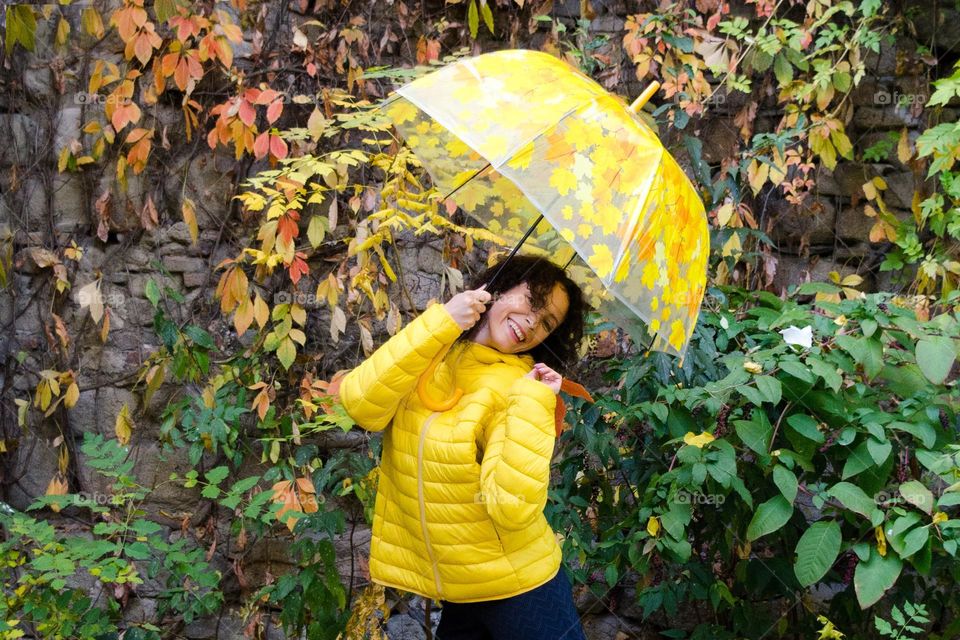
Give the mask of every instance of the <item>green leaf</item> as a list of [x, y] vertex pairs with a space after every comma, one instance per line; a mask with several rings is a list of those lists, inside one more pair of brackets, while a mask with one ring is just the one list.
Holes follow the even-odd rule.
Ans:
[[32, 5], [25, 3], [17, 3], [7, 6], [5, 19], [6, 25], [5, 49], [7, 56], [11, 55], [14, 45], [18, 42], [28, 51], [34, 51], [35, 46], [36, 19]]
[[861, 442], [857, 447], [852, 450], [845, 463], [842, 472], [842, 478], [845, 480], [858, 474], [872, 467], [876, 466], [870, 453], [866, 442]]
[[607, 566], [604, 572], [605, 579], [608, 585], [612, 587], [616, 585], [618, 577], [618, 571], [616, 565], [611, 565]]
[[803, 587], [807, 587], [819, 581], [829, 570], [839, 554], [842, 540], [840, 525], [835, 521], [820, 521], [813, 524], [803, 534], [797, 544], [796, 549], [797, 558], [794, 567], [794, 571], [798, 581]]
[[907, 559], [925, 546], [929, 538], [929, 528], [925, 527], [918, 527], [910, 531], [904, 538], [903, 548], [899, 555]]
[[837, 371], [836, 366], [827, 363], [821, 360], [810, 357], [807, 362], [814, 374], [822, 378], [825, 384], [835, 392], [838, 391], [842, 382], [842, 377]]
[[793, 507], [783, 496], [778, 495], [759, 505], [747, 528], [747, 539], [752, 542], [783, 527], [789, 520], [793, 513]]
[[926, 378], [934, 384], [942, 384], [945, 380], [951, 369], [956, 358], [956, 352], [952, 339], [945, 337], [929, 337], [918, 341], [916, 348], [916, 360], [918, 365]]
[[755, 377], [755, 380], [758, 390], [762, 393], [766, 401], [775, 405], [779, 403], [782, 396], [782, 387], [780, 381], [769, 375]]
[[229, 468], [226, 466], [218, 466], [205, 473], [204, 476], [208, 483], [215, 485], [217, 485], [225, 479], [229, 474]]
[[210, 499], [213, 499], [218, 497], [220, 493], [220, 489], [215, 485], [210, 484], [204, 487], [201, 492], [202, 497]]
[[772, 436], [772, 428], [764, 412], [755, 409], [750, 421], [740, 420], [735, 421], [735, 429], [742, 442], [752, 450], [764, 456], [768, 455]]
[[289, 369], [296, 357], [296, 349], [291, 338], [287, 337], [280, 341], [276, 351], [278, 358], [285, 369]]
[[888, 552], [887, 556], [882, 556], [878, 553], [872, 553], [868, 561], [857, 563], [854, 578], [854, 585], [858, 601], [862, 609], [866, 609], [876, 603], [896, 582], [902, 570], [902, 560]]
[[824, 434], [819, 430], [817, 421], [813, 418], [806, 414], [798, 414], [791, 414], [786, 420], [788, 426], [800, 435], [817, 443], [822, 443], [826, 440]]
[[234, 483], [230, 489], [230, 493], [242, 493], [249, 490], [258, 483], [260, 476], [250, 476]]
[[905, 500], [928, 514], [932, 514], [932, 510], [934, 501], [932, 493], [927, 487], [918, 481], [912, 480], [900, 485], [899, 491]]
[[927, 448], [931, 448], [935, 445], [936, 439], [936, 432], [932, 425], [926, 422], [909, 423], [900, 421], [890, 423], [890, 427], [903, 431], [912, 435], [916, 438]]
[[493, 35], [495, 35], [493, 18], [491, 10], [486, 0], [480, 0], [480, 12], [487, 27], [489, 32]]
[[881, 465], [887, 460], [892, 450], [892, 444], [888, 440], [878, 441], [872, 437], [869, 437], [866, 441], [868, 451], [876, 464]]
[[159, 302], [160, 294], [157, 284], [153, 279], [149, 279], [145, 286], [145, 295], [155, 309], [157, 307]]
[[307, 231], [307, 236], [310, 243], [313, 248], [317, 247], [323, 242], [328, 224], [326, 217], [315, 215], [310, 220]]
[[788, 502], [793, 503], [796, 498], [798, 490], [798, 482], [794, 473], [782, 465], [777, 464], [774, 468], [773, 473], [774, 482]]
[[785, 54], [781, 53], [774, 58], [774, 73], [777, 79], [778, 83], [782, 86], [789, 84], [793, 78], [793, 68]]
[[811, 383], [815, 381], [814, 375], [808, 366], [796, 360], [780, 360], [779, 365], [780, 369], [786, 373], [806, 383]]
[[882, 345], [876, 337], [866, 338], [857, 338], [847, 335], [836, 336], [836, 344], [852, 356], [856, 362], [862, 366], [868, 380], [877, 375], [884, 367], [882, 349]]
[[828, 494], [840, 501], [846, 508], [871, 520], [874, 514], [877, 509], [875, 501], [868, 496], [860, 487], [848, 482], [840, 482], [829, 489]]
[[471, 38], [476, 39], [479, 25], [479, 18], [476, 4], [477, 0], [470, 0], [470, 4], [468, 6], [468, 14], [467, 18], [468, 26]]

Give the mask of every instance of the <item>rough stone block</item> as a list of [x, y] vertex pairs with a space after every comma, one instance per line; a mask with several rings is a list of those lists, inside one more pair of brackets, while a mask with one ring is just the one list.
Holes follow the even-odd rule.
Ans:
[[166, 269], [175, 273], [194, 272], [198, 271], [207, 272], [208, 268], [206, 261], [200, 258], [174, 255], [170, 255], [163, 258], [163, 264]]
[[800, 207], [787, 203], [784, 199], [771, 202], [768, 211], [772, 221], [770, 235], [777, 243], [794, 247], [799, 246], [804, 237], [806, 246], [832, 243], [834, 238], [833, 231], [836, 215], [836, 208], [829, 198], [812, 200], [808, 198], [804, 206]]
[[[877, 219], [866, 216], [864, 205], [854, 207], [842, 207], [836, 219], [836, 236], [844, 241], [869, 242], [869, 233]], [[912, 213], [907, 211], [892, 210], [895, 216], [902, 221], [912, 219]]]
[[68, 146], [72, 140], [80, 140], [81, 136], [81, 130], [84, 125], [82, 106], [71, 104], [60, 109], [56, 117], [54, 136], [55, 154], [59, 154], [60, 150]]
[[[772, 283], [775, 292], [780, 293], [805, 282], [829, 282], [829, 272], [836, 271], [843, 277], [857, 272], [857, 268], [852, 265], [847, 265], [829, 258], [814, 257], [811, 261], [797, 256], [782, 254], [778, 259], [777, 270]], [[860, 274], [865, 278], [864, 285], [860, 289], [866, 291], [870, 290], [871, 282], [868, 275]]]
[[36, 120], [29, 116], [17, 113], [0, 114], [0, 135], [4, 136], [6, 141], [0, 149], [0, 163], [13, 165], [24, 166], [30, 159], [35, 157], [36, 151], [40, 143], [39, 135], [41, 130]]
[[3, 473], [5, 482], [14, 482], [8, 486], [8, 503], [18, 510], [25, 510], [37, 497], [45, 494], [48, 484], [58, 469], [58, 450], [50, 445], [51, 437], [46, 437], [33, 431], [28, 431], [20, 440], [14, 456], [14, 461]]
[[919, 114], [915, 114], [908, 106], [862, 106], [856, 109], [854, 115], [854, 121], [858, 129], [864, 130], [875, 129], [884, 129], [921, 126], [922, 118]]

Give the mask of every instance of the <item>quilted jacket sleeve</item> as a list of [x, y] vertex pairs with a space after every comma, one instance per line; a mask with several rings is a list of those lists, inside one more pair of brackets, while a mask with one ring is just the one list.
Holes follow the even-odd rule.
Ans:
[[415, 389], [419, 377], [427, 368], [433, 358], [446, 346], [454, 342], [462, 330], [442, 304], [436, 302], [380, 347], [360, 365], [344, 376], [339, 391], [340, 400], [347, 413], [363, 428], [372, 431], [382, 430], [390, 423], [402, 399]]
[[493, 418], [484, 432], [482, 445], [484, 449], [480, 477], [484, 503], [489, 514], [497, 526], [510, 530], [521, 530], [534, 522], [546, 505], [550, 473], [550, 464], [556, 439], [554, 415], [557, 397], [546, 384], [523, 376], [513, 383], [506, 399], [506, 408]]

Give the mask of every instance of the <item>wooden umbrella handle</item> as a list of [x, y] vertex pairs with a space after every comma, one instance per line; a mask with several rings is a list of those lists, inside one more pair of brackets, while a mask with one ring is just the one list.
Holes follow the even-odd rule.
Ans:
[[457, 387], [453, 395], [445, 401], [436, 401], [431, 398], [427, 392], [427, 386], [432, 379], [435, 371], [453, 344], [444, 347], [444, 349], [435, 356], [427, 368], [419, 378], [417, 386], [417, 392], [421, 401], [429, 410], [439, 412], [446, 411], [456, 406], [463, 394], [463, 389]]

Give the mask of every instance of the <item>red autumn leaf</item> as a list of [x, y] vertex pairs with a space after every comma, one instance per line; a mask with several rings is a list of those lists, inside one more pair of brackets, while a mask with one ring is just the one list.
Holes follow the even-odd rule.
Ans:
[[280, 93], [272, 89], [260, 90], [257, 97], [254, 101], [256, 104], [265, 105], [272, 103], [280, 97]]
[[271, 125], [278, 119], [281, 114], [283, 110], [283, 104], [281, 100], [276, 100], [269, 104], [266, 115], [268, 121]]
[[284, 159], [288, 154], [288, 149], [287, 145], [283, 139], [275, 135], [271, 135], [270, 140], [270, 151], [272, 155], [278, 159]]
[[270, 143], [270, 133], [265, 131], [259, 134], [256, 139], [253, 146], [255, 158], [257, 159], [261, 159], [266, 156], [269, 151]]
[[296, 285], [302, 275], [309, 273], [309, 267], [306, 262], [302, 259], [303, 253], [297, 252], [295, 259], [292, 262], [289, 267], [289, 272], [292, 283]]
[[[594, 400], [587, 390], [580, 384], [565, 378], [562, 381], [560, 390], [569, 395], [582, 398], [592, 403]], [[565, 425], [566, 405], [562, 398], [558, 394], [555, 411], [555, 427], [556, 437], [559, 437]]]
[[295, 216], [296, 212], [290, 211], [279, 218], [277, 227], [278, 231], [278, 236], [284, 244], [288, 244], [299, 235], [299, 227], [297, 223], [298, 216]]
[[241, 100], [237, 114], [240, 120], [247, 126], [253, 126], [256, 116], [255, 108], [246, 100]]

